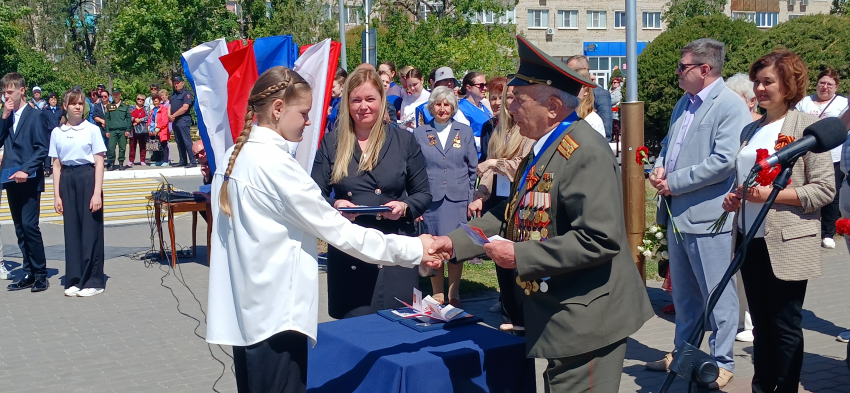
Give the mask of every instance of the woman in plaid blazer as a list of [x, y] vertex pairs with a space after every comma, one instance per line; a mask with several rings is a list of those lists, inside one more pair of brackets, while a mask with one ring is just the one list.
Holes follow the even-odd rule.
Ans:
[[[835, 193], [834, 176], [829, 152], [818, 154], [808, 153], [794, 164], [790, 186], [781, 191], [748, 249], [741, 272], [755, 328], [753, 392], [797, 392], [803, 357], [802, 308], [808, 279], [821, 275], [820, 242], [820, 209], [831, 201]], [[742, 184], [756, 160], [759, 150], [765, 149], [769, 155], [801, 136], [805, 128], [818, 120], [814, 116], [791, 110], [805, 94], [808, 81], [806, 66], [798, 56], [783, 49], [761, 57], [751, 66], [749, 74], [759, 105], [766, 110], [765, 117], [744, 127], [741, 137], [741, 148], [736, 158], [737, 184]], [[757, 185], [748, 189], [745, 224], [737, 213], [733, 228], [738, 237], [732, 242], [740, 243], [771, 191], [771, 187]], [[726, 211], [740, 211], [743, 190], [739, 187], [726, 196], [723, 206]]]

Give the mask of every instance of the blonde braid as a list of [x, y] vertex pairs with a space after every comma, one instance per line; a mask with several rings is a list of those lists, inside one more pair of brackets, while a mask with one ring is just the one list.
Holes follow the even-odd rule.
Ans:
[[256, 110], [256, 104], [261, 102], [268, 97], [288, 87], [292, 77], [287, 73], [284, 81], [269, 87], [256, 95], [249, 97], [244, 126], [242, 132], [235, 142], [233, 152], [229, 160], [227, 168], [224, 175], [224, 180], [221, 187], [219, 203], [221, 211], [227, 216], [231, 216], [231, 207], [229, 199], [228, 187], [229, 179], [231, 174], [237, 157], [251, 133], [253, 120]]

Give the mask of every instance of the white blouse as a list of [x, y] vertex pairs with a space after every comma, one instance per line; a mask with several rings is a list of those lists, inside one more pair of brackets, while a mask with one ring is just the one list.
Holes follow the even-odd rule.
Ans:
[[607, 138], [603, 122], [601, 118], [595, 111], [591, 111], [584, 119], [586, 121], [599, 133], [601, 134], [603, 138]]
[[[770, 155], [776, 153], [775, 146], [778, 139], [785, 117], [779, 120], [757, 129], [754, 135], [751, 137], [746, 146], [741, 149], [736, 159], [736, 167], [738, 184], [743, 185], [750, 171], [756, 163], [757, 149], [766, 149]], [[757, 216], [764, 204], [755, 202], [747, 201], [745, 204], [745, 210], [747, 222], [746, 228], [747, 232], [752, 226]], [[737, 217], [739, 231], [745, 234], [742, 218], [739, 213]], [[755, 236], [757, 238], [764, 238], [764, 223], [762, 223]]]
[[62, 125], [53, 129], [50, 136], [49, 151], [48, 156], [59, 158], [62, 165], [83, 165], [96, 163], [93, 156], [107, 151], [99, 127], [87, 121], [83, 121], [82, 123], [76, 126], [71, 126], [67, 124]]
[[[235, 162], [228, 184], [232, 215], [228, 217], [221, 210], [218, 202], [226, 165], [218, 166], [212, 185], [212, 201], [213, 227], [209, 283], [207, 338], [208, 343], [242, 346], [252, 345], [283, 331], [297, 331], [309, 337], [314, 345], [316, 341], [319, 297], [318, 290], [317, 237], [323, 238], [331, 245], [357, 258], [368, 262], [409, 267], [418, 265], [423, 255], [421, 242], [416, 238], [385, 234], [353, 224], [327, 203], [317, 185], [289, 153], [288, 142], [273, 130], [255, 125]], [[219, 162], [227, 163], [233, 151], [232, 146]]]
[[[821, 102], [815, 102], [812, 98], [817, 96], [813, 95], [806, 96], [796, 105], [795, 109], [801, 112], [810, 114], [818, 118], [837, 117], [841, 116], [848, 108], [848, 98], [836, 94], [831, 101]], [[840, 162], [842, 146], [838, 146], [830, 151], [833, 162]]]
[[402, 103], [400, 123], [403, 124], [410, 122], [415, 122], [415, 116], [416, 108], [425, 103], [427, 103], [431, 93], [424, 89], [418, 96], [408, 95], [404, 98]]

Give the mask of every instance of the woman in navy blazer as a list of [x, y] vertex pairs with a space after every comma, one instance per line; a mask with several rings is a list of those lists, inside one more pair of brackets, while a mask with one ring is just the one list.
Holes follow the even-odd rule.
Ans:
[[[412, 133], [420, 145], [425, 161], [432, 198], [429, 209], [422, 215], [426, 233], [437, 236], [446, 235], [467, 221], [467, 207], [473, 200], [474, 185], [476, 180], [477, 152], [472, 129], [468, 126], [451, 120], [458, 110], [458, 101], [452, 90], [444, 86], [434, 88], [426, 107], [434, 117], [432, 121], [415, 129]], [[462, 273], [462, 263], [453, 263], [448, 265], [449, 277], [449, 303], [460, 308], [459, 285]], [[443, 290], [444, 274], [441, 267], [431, 279], [435, 300], [446, 302]]]

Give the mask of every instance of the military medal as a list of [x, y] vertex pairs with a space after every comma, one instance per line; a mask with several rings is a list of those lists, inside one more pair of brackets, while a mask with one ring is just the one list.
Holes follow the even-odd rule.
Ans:
[[539, 284], [535, 281], [533, 282], [532, 283], [532, 291], [535, 292], [536, 292], [540, 289]]
[[545, 227], [540, 230], [540, 235], [541, 233], [542, 238], [547, 239], [548, 239], [548, 235], [549, 233], [548, 228]]
[[542, 281], [539, 285], [539, 287], [540, 291], [544, 293], [548, 291], [548, 284], [545, 282], [547, 281]]
[[[534, 166], [532, 166], [529, 171], [527, 176], [525, 180], [527, 184], [526, 186], [526, 190], [528, 191], [532, 190], [538, 181], [539, 179], [534, 173]], [[518, 192], [520, 191], [522, 190], [518, 190]]]
[[459, 134], [456, 134], [454, 139], [453, 140], [453, 144], [452, 146], [457, 149], [459, 149], [461, 146], [461, 141], [459, 137]]
[[531, 240], [539, 241], [542, 239], [541, 234], [539, 231], [535, 230], [533, 231], [532, 231], [530, 236]]
[[428, 134], [427, 136], [429, 140], [429, 145], [431, 146], [435, 146], [437, 142], [437, 141], [436, 137], [432, 134]]

